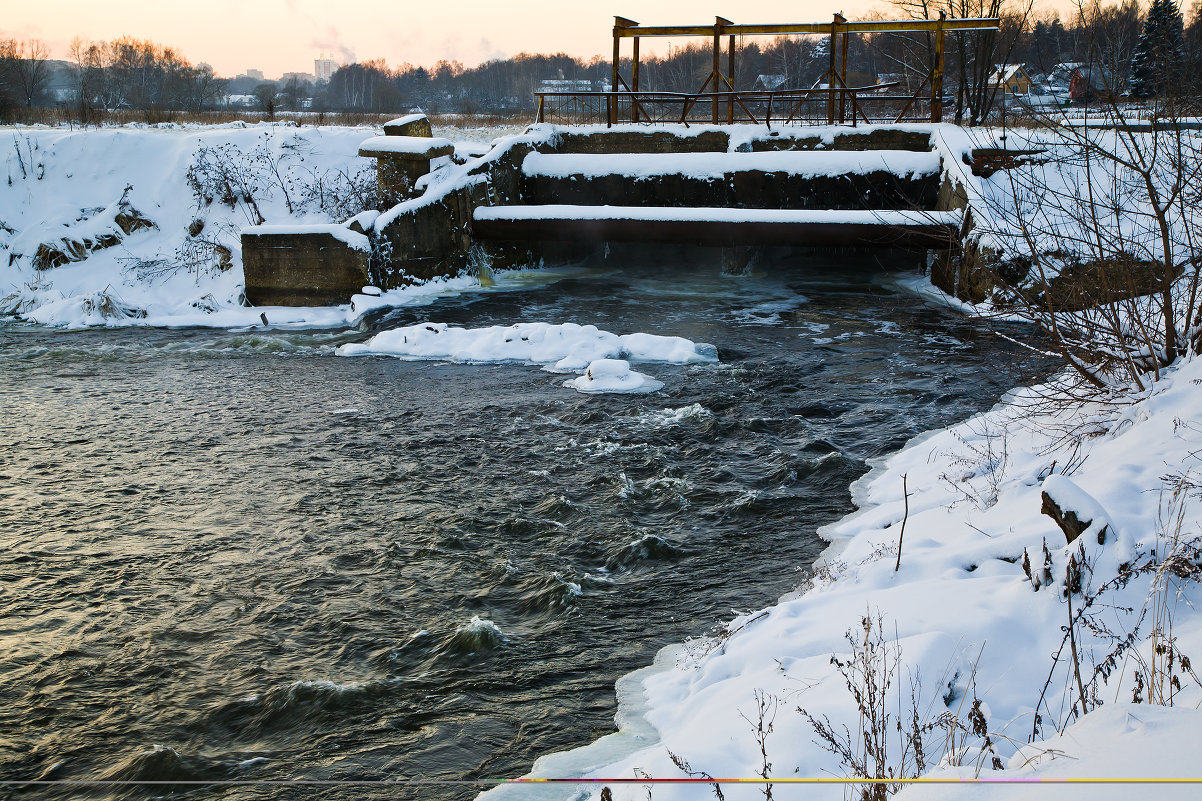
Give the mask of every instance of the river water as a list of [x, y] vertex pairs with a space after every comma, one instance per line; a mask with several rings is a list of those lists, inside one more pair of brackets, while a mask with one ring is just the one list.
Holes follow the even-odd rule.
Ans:
[[[284, 780], [517, 777], [541, 754], [579, 745], [613, 730], [615, 679], [650, 662], [659, 647], [704, 633], [737, 611], [762, 607], [796, 586], [823, 545], [814, 530], [852, 510], [848, 486], [868, 465], [923, 430], [959, 421], [1036, 374], [976, 321], [925, 304], [862, 256], [766, 260], [748, 276], [728, 276], [697, 253], [684, 259], [653, 258], [576, 272], [551, 283], [445, 299], [427, 307], [392, 310], [348, 331], [97, 330], [64, 332], [0, 322], [0, 779]], [[335, 346], [423, 319], [473, 326], [530, 321], [592, 323], [616, 333], [642, 331], [683, 336], [719, 347], [720, 365], [639, 366], [666, 384], [650, 396], [583, 396], [561, 386], [563, 378], [526, 365], [467, 365], [334, 356]], [[261, 786], [192, 788], [193, 798], [410, 798], [396, 789]], [[426, 786], [413, 798], [471, 798], [470, 786]], [[162, 795], [155, 790], [91, 789], [87, 797]], [[78, 797], [84, 792], [38, 786], [20, 797]]]

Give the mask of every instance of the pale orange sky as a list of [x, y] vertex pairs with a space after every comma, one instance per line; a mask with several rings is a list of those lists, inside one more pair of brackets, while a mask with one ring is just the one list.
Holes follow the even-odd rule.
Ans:
[[[53, 57], [65, 59], [69, 42], [75, 37], [108, 40], [125, 34], [175, 47], [194, 63], [208, 62], [220, 76], [230, 77], [255, 67], [273, 79], [285, 72], [313, 72], [313, 60], [323, 51], [339, 62], [383, 57], [391, 66], [406, 62], [428, 66], [441, 59], [458, 60], [469, 66], [491, 58], [511, 56], [519, 52], [566, 52], [577, 56], [610, 55], [613, 14], [626, 16], [645, 24], [708, 24], [719, 14], [737, 23], [824, 22], [837, 10], [853, 20], [878, 4], [873, 0], [620, 0], [581, 3], [568, 0], [458, 0], [451, 2], [400, 0], [206, 0], [187, 4], [172, 0], [34, 0], [30, 2], [5, 1], [0, 37], [40, 38], [49, 44]], [[642, 52], [655, 51], [648, 41]]]

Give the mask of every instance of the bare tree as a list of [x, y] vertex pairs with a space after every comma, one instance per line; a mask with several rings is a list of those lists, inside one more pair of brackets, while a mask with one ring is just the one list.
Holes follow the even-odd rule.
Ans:
[[[998, 297], [1016, 313], [1041, 327], [1055, 351], [1094, 389], [1108, 390], [1119, 384], [1141, 390], [1160, 379], [1163, 369], [1185, 354], [1202, 352], [1202, 211], [1202, 134], [1189, 122], [1199, 114], [1199, 98], [1178, 90], [1129, 106], [1117, 90], [1100, 93], [1101, 104], [1080, 114], [1056, 110], [1042, 115], [1043, 129], [1026, 134], [1031, 145], [1047, 149], [1043, 158], [1005, 170], [1002, 182], [993, 178], [990, 215], [997, 223], [989, 233], [1005, 252], [1022, 254], [995, 264], [994, 281], [1004, 289]], [[1124, 44], [1121, 36], [1095, 42], [1092, 51], [1104, 63], [1118, 60], [1107, 47]], [[1098, 6], [1080, 8], [1085, 23]]]
[[[999, 100], [999, 92], [1005, 90], [991, 78], [997, 67], [1010, 61], [1032, 11], [1034, 0], [892, 0], [893, 6], [912, 19], [935, 19], [942, 10], [950, 18], [1000, 18], [999, 31], [969, 31], [948, 33], [945, 57], [945, 83], [955, 88], [954, 111], [956, 124], [978, 125], [985, 122]], [[934, 57], [934, 37], [926, 33], [921, 35], [898, 34], [881, 40], [898, 44], [901, 39], [900, 56], [892, 57], [909, 71], [925, 73]]]
[[35, 38], [23, 41], [9, 40], [0, 43], [0, 59], [3, 63], [4, 78], [2, 79], [12, 93], [29, 109], [44, 98], [51, 75], [51, 68], [48, 62], [48, 50], [45, 43]]
[[260, 110], [264, 112], [269, 120], [274, 119], [274, 115], [276, 107], [275, 100], [277, 92], [277, 87], [275, 83], [262, 83], [255, 87], [253, 94], [254, 94]]

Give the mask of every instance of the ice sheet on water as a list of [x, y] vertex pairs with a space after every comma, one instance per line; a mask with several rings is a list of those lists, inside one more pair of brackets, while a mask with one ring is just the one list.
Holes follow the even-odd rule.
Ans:
[[451, 326], [445, 323], [428, 322], [380, 332], [365, 343], [346, 344], [337, 350], [341, 356], [385, 355], [414, 360], [436, 360], [471, 363], [515, 362], [542, 365], [553, 372], [583, 371], [593, 362], [600, 359], [621, 359], [679, 364], [717, 362], [719, 357], [714, 346], [679, 337], [637, 333], [619, 336], [591, 325], [528, 322], [471, 329]]

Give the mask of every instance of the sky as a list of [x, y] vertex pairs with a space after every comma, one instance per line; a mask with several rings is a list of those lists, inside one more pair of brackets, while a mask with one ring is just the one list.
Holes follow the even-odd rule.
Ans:
[[[127, 35], [175, 47], [194, 63], [209, 63], [221, 77], [232, 77], [253, 67], [271, 79], [288, 72], [313, 73], [314, 59], [324, 54], [342, 64], [381, 57], [394, 66], [406, 62], [427, 67], [442, 59], [457, 60], [467, 66], [524, 52], [563, 52], [582, 57], [611, 54], [613, 15], [625, 16], [644, 24], [708, 24], [719, 14], [737, 23], [825, 22], [838, 10], [851, 19], [880, 4], [874, 0], [617, 0], [601, 3], [572, 0], [457, 0], [452, 3], [362, 0], [345, 5], [337, 0], [210, 0], [188, 4], [165, 0], [40, 0], [21, 3], [7, 0], [0, 21], [0, 37], [36, 38], [48, 43], [53, 58], [65, 58], [71, 39], [108, 40]], [[645, 53], [662, 52], [663, 40], [657, 48], [648, 41], [641, 49]]]

